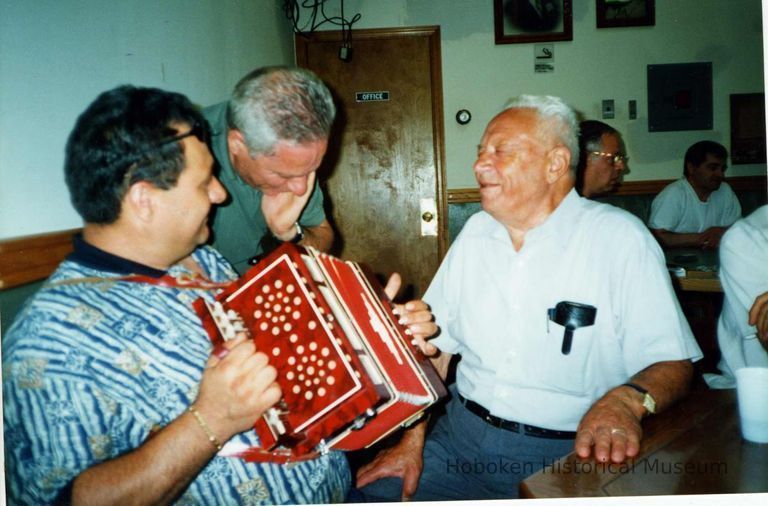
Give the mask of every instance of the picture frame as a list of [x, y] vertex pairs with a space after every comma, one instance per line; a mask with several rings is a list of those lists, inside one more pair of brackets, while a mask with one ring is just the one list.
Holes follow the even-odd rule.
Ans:
[[765, 93], [730, 94], [730, 113], [731, 133], [730, 157], [732, 165], [766, 163], [766, 136], [765, 113]]
[[494, 18], [495, 44], [509, 44], [573, 40], [572, 0], [539, 0], [538, 4], [536, 0], [494, 0]]
[[655, 0], [596, 0], [596, 24], [597, 28], [629, 27], [644, 26], [655, 26]]

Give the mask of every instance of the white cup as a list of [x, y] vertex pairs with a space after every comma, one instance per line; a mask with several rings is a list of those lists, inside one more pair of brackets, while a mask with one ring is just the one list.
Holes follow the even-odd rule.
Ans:
[[737, 383], [737, 393], [742, 435], [744, 439], [758, 443], [768, 443], [768, 368], [756, 367], [749, 367], [736, 370], [735, 374]]

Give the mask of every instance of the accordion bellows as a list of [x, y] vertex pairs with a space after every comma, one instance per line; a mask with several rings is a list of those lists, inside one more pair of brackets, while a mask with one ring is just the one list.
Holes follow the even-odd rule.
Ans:
[[198, 300], [195, 307], [215, 347], [241, 331], [249, 332], [259, 350], [266, 353], [278, 373], [277, 380], [284, 398], [256, 422], [255, 429], [262, 443], [262, 448], [224, 448], [224, 454], [239, 456], [248, 460], [293, 460], [331, 449], [356, 450], [369, 446], [399, 427], [410, 423], [420, 417], [424, 410], [446, 394], [442, 381], [430, 362], [410, 340], [377, 280], [359, 264], [286, 242], [218, 295], [214, 305]]

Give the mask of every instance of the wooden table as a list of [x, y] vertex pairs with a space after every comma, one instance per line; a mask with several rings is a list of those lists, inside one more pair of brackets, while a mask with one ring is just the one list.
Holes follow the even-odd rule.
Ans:
[[686, 270], [686, 277], [681, 277], [673, 276], [673, 281], [681, 290], [688, 291], [718, 293], [722, 293], [722, 287], [717, 272], [709, 271]]
[[597, 463], [593, 460], [583, 460], [572, 453], [523, 481], [520, 486], [520, 496], [527, 498], [555, 498], [574, 497], [746, 493], [768, 492], [768, 444], [760, 445], [741, 440], [735, 390], [703, 390], [693, 392], [685, 399], [665, 412], [646, 419], [643, 424], [644, 435], [639, 456], [630, 462], [621, 465]]
[[690, 249], [672, 249], [665, 251], [666, 263], [671, 268], [685, 268], [685, 276], [681, 277], [673, 275], [673, 279], [677, 287], [685, 291], [710, 292], [722, 292], [722, 287], [718, 278], [719, 262], [717, 251]]

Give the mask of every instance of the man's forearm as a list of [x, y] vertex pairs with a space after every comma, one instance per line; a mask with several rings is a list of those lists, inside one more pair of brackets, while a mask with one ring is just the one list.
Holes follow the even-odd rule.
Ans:
[[187, 411], [136, 449], [120, 457], [98, 464], [84, 471], [75, 479], [72, 491], [72, 504], [167, 504], [173, 502], [188, 486], [216, 452], [215, 446], [209, 441], [192, 414]]
[[693, 247], [697, 248], [701, 246], [701, 238], [699, 233], [675, 233], [660, 229], [652, 229], [653, 234], [661, 245], [663, 248]]
[[[687, 394], [693, 374], [693, 366], [690, 360], [658, 362], [641, 371], [632, 377], [629, 382], [636, 384], [646, 389], [655, 400], [657, 413], [662, 411]], [[638, 400], [639, 394], [628, 387], [623, 387]], [[643, 413], [642, 403], [638, 402], [639, 412]]]
[[304, 236], [300, 243], [303, 246], [311, 246], [323, 252], [328, 252], [331, 248], [334, 238], [334, 233], [330, 224], [326, 219], [323, 222], [316, 226], [303, 228], [303, 232]]

